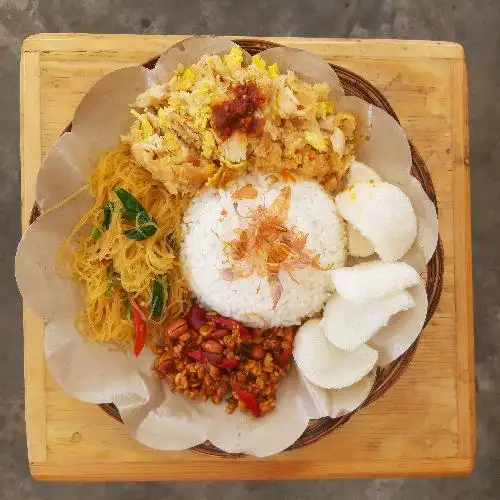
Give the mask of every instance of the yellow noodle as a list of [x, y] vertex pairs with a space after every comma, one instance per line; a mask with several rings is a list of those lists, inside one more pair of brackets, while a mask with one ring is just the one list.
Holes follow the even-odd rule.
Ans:
[[[123, 346], [132, 344], [134, 337], [133, 320], [127, 316], [127, 301], [132, 301], [138, 305], [148, 322], [149, 339], [157, 338], [166, 319], [175, 318], [185, 314], [190, 304], [188, 288], [181, 271], [176, 253], [181, 239], [180, 224], [184, 210], [190, 201], [188, 197], [169, 194], [162, 184], [152, 178], [150, 173], [136, 163], [126, 146], [104, 153], [89, 180], [88, 189], [95, 200], [94, 204], [81, 218], [73, 229], [68, 239], [61, 247], [59, 254], [59, 265], [68, 264], [71, 278], [84, 284], [85, 290], [85, 309], [83, 315], [77, 318], [77, 327], [84, 337], [92, 341], [104, 342], [111, 341]], [[122, 187], [135, 197], [157, 224], [156, 234], [144, 240], [136, 241], [128, 238], [122, 233], [135, 225], [122, 217], [121, 204], [114, 190]], [[155, 278], [168, 285], [168, 295], [161, 318], [151, 319], [152, 288]], [[108, 230], [102, 228], [103, 213], [102, 206], [108, 202], [115, 203]], [[95, 240], [91, 235], [92, 228], [101, 228], [102, 235]]]

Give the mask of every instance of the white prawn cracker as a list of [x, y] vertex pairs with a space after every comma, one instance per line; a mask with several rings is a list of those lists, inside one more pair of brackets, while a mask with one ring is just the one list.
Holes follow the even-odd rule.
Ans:
[[400, 259], [411, 247], [417, 235], [417, 221], [413, 207], [407, 196], [397, 187], [389, 183], [372, 181], [358, 183], [337, 195], [335, 200], [339, 211], [342, 217], [351, 224], [364, 236], [371, 242], [380, 258], [385, 261], [392, 262]]
[[[348, 251], [351, 256], [364, 258], [374, 254], [375, 250], [371, 242], [351, 224], [347, 224]], [[366, 165], [358, 161], [354, 161], [349, 168], [346, 179], [346, 185], [350, 186], [360, 182], [379, 181], [381, 180], [380, 176], [372, 169]]]
[[329, 341], [338, 348], [348, 351], [352, 351], [370, 339], [381, 328], [387, 325], [391, 317], [401, 311], [405, 311], [414, 307], [415, 303], [410, 293], [405, 290], [401, 290], [394, 293], [366, 303], [352, 302], [346, 300], [337, 294], [327, 302], [321, 324]]
[[368, 257], [374, 254], [375, 250], [373, 246], [370, 241], [366, 238], [351, 224], [347, 224], [347, 233], [348, 251], [349, 255], [355, 257], [359, 257], [363, 258]]
[[318, 386], [328, 389], [340, 389], [351, 385], [363, 378], [374, 366], [378, 357], [377, 351], [364, 344], [350, 352], [339, 349], [328, 341], [319, 319], [312, 319], [307, 322], [299, 329], [295, 338], [293, 354], [298, 367], [309, 381]]
[[354, 161], [350, 166], [347, 175], [347, 185], [353, 185], [360, 182], [375, 181], [382, 181], [381, 177], [372, 169], [368, 166], [358, 161]]
[[403, 262], [391, 263], [386, 263], [379, 261], [372, 261], [370, 262], [361, 263], [351, 267], [345, 267], [333, 270], [331, 274], [333, 284], [337, 292], [346, 300], [365, 303], [416, 285], [420, 283], [420, 277], [416, 270], [409, 265]]

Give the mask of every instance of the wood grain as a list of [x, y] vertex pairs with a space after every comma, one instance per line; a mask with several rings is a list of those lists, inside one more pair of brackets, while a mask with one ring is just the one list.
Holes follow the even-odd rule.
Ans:
[[[445, 254], [444, 288], [438, 309], [423, 335], [413, 362], [395, 386], [379, 400], [360, 412], [346, 425], [313, 445], [265, 459], [217, 459], [190, 452], [160, 452], [143, 447], [128, 436], [125, 429], [97, 407], [73, 399], [61, 391], [45, 368], [42, 345], [43, 334], [41, 322], [25, 309], [25, 349], [26, 409], [30, 466], [34, 477], [50, 480], [262, 479], [461, 474], [471, 472], [475, 451], [475, 432], [470, 223], [467, 128], [466, 75], [462, 48], [454, 43], [376, 40], [280, 39], [275, 41], [311, 51], [366, 78], [381, 89], [394, 107], [411, 139], [424, 158], [432, 174], [438, 201], [440, 228]], [[40, 159], [70, 120], [76, 106], [89, 87], [102, 76], [115, 68], [145, 62], [183, 37], [176, 36], [82, 35], [49, 34], [31, 37], [24, 42], [22, 58], [22, 124], [21, 128], [23, 224], [26, 228], [34, 196], [34, 184]]]
[[[47, 457], [46, 424], [45, 371], [45, 363], [43, 354], [43, 322], [30, 310], [25, 309], [23, 316], [25, 365], [24, 363], [25, 389], [25, 417], [27, 424], [28, 458], [30, 462], [45, 462]], [[21, 148], [20, 152], [22, 165], [33, 165], [34, 168], [21, 168], [21, 208], [23, 230], [27, 227], [25, 214], [30, 211], [35, 200], [34, 189], [38, 167], [41, 160], [40, 93], [40, 60], [38, 52], [32, 52], [23, 55], [21, 63], [21, 98], [20, 118]]]

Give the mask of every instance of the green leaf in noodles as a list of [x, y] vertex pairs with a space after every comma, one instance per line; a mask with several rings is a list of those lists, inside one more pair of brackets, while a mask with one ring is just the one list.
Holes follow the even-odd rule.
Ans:
[[107, 202], [103, 207], [103, 228], [108, 230], [111, 222], [112, 212], [114, 208], [114, 204], [111, 202]]
[[168, 302], [169, 295], [170, 291], [170, 284], [169, 279], [167, 274], [165, 277], [165, 301]]
[[125, 236], [130, 239], [140, 241], [148, 238], [156, 233], [157, 227], [155, 222], [149, 215], [136, 198], [123, 188], [119, 188], [115, 190], [115, 192], [119, 198], [124, 208], [122, 216], [129, 221], [136, 220], [136, 228], [124, 231]]
[[156, 233], [157, 227], [155, 223], [152, 221], [148, 223], [135, 228], [124, 231], [124, 234], [127, 238], [138, 241], [144, 240], [152, 236]]
[[152, 306], [151, 313], [153, 318], [159, 318], [163, 313], [165, 301], [164, 290], [163, 286], [160, 280], [154, 279], [152, 287]]
[[127, 295], [124, 300], [124, 315], [125, 319], [129, 320], [131, 317], [131, 304], [130, 300]]
[[96, 240], [100, 238], [105, 230], [109, 229], [110, 224], [111, 222], [112, 212], [114, 208], [114, 204], [111, 202], [107, 202], [102, 206], [103, 214], [103, 220], [101, 226], [96, 226], [92, 229], [91, 233], [91, 237]]
[[103, 233], [101, 229], [97, 226], [96, 226], [92, 229], [91, 233], [91, 237], [95, 240], [99, 239], [102, 235]]
[[[145, 218], [146, 216], [149, 221], [151, 219], [144, 208], [135, 197], [126, 190], [122, 188], [117, 188], [115, 192], [122, 204], [124, 209], [122, 214], [125, 219], [130, 220], [136, 220], [140, 214], [145, 214]], [[144, 218], [144, 215], [141, 216]]]

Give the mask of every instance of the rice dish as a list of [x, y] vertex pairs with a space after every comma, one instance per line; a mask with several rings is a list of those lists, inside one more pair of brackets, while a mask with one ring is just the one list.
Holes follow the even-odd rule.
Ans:
[[[229, 282], [220, 275], [227, 264], [223, 249], [224, 242], [232, 239], [236, 228], [245, 227], [245, 217], [249, 210], [262, 203], [269, 206], [286, 184], [280, 182], [270, 185], [264, 176], [242, 178], [232, 189], [206, 190], [193, 200], [184, 217], [184, 239], [181, 252], [181, 259], [190, 287], [202, 304], [226, 316], [234, 318], [252, 326], [298, 325], [302, 319], [319, 312], [332, 292], [332, 287], [329, 272], [313, 268], [294, 269], [291, 275], [284, 271], [279, 272], [283, 288], [282, 294], [274, 309], [270, 291], [265, 279], [255, 274], [249, 277]], [[306, 248], [320, 255], [321, 265], [337, 268], [345, 263], [345, 234], [343, 224], [337, 215], [334, 202], [315, 181], [304, 181], [291, 184], [291, 201], [286, 224], [308, 235]], [[240, 201], [235, 209], [232, 193], [249, 183], [259, 192], [257, 199]]]
[[[61, 150], [43, 162], [40, 186], [47, 188], [47, 173], [60, 154], [72, 160], [65, 147], [83, 140], [92, 127], [87, 123], [89, 102], [123, 83], [124, 98], [114, 111], [109, 101], [103, 102], [95, 142], [103, 147], [93, 169], [86, 158], [82, 186], [75, 192], [51, 193], [55, 206], [42, 205], [42, 220], [65, 220], [68, 205], [69, 223], [55, 228], [61, 243], [55, 257], [58, 279], [71, 279], [82, 288], [81, 300], [74, 314], [74, 329], [47, 326], [46, 351], [59, 353], [48, 358], [58, 382], [81, 400], [98, 390], [90, 379], [81, 392], [82, 371], [92, 351], [106, 353], [95, 360], [102, 381], [114, 389], [123, 379], [107, 359], [129, 363], [141, 388], [140, 403], [130, 403], [131, 384], [113, 400], [126, 425], [138, 415], [148, 415], [134, 432], [138, 440], [147, 419], [163, 404], [161, 419], [185, 423], [195, 416], [198, 436], [183, 443], [188, 447], [205, 438], [229, 451], [263, 451], [249, 442], [265, 427], [248, 420], [272, 414], [266, 422], [280, 421], [284, 413], [291, 428], [278, 446], [288, 446], [303, 432], [308, 418], [335, 417], [356, 409], [369, 394], [375, 380], [374, 363], [386, 364], [404, 352], [419, 334], [427, 309], [424, 287], [416, 270], [431, 256], [437, 241], [437, 220], [434, 207], [418, 182], [409, 175], [409, 144], [400, 126], [383, 111], [343, 93], [338, 77], [327, 62], [303, 51], [277, 47], [252, 57], [230, 40], [205, 37], [185, 40], [160, 57], [155, 69], [136, 68], [135, 77], [120, 81], [110, 74], [94, 86], [75, 115], [75, 127], [59, 141]], [[380, 138], [396, 135], [395, 156]], [[237, 412], [242, 414], [231, 421], [220, 418]], [[371, 262], [353, 266], [354, 261], [370, 257]], [[148, 365], [154, 377], [144, 377]], [[66, 341], [75, 332], [78, 342]], [[135, 74], [131, 67], [121, 77]], [[76, 369], [67, 373], [67, 362]]]

